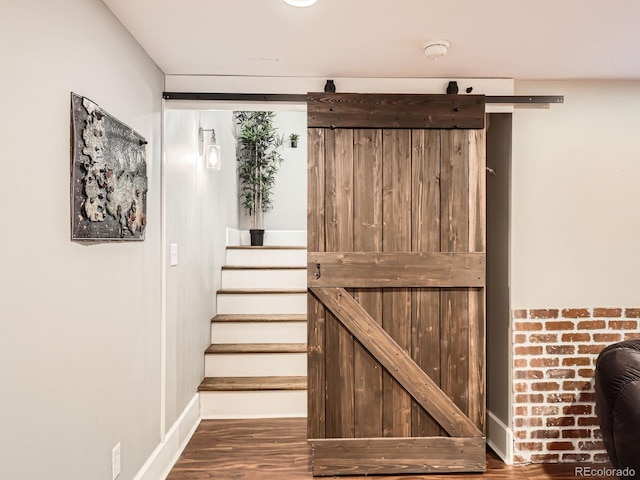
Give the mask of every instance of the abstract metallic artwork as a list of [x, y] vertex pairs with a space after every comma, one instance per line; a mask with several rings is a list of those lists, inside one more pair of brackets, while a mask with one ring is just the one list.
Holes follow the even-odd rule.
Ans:
[[147, 170], [146, 165], [146, 140], [133, 130], [110, 115], [89, 99], [72, 93], [72, 100], [71, 205], [71, 219], [72, 240], [144, 240], [146, 221]]

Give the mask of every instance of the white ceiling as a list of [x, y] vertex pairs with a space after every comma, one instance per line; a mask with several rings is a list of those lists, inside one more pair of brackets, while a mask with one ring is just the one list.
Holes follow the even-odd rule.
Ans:
[[[403, 77], [553, 79], [640, 79], [640, 0], [320, 0], [310, 8], [291, 7], [280, 0], [103, 0], [166, 74], [331, 77]], [[421, 51], [426, 41], [443, 38], [451, 42], [449, 53], [438, 61], [428, 60]]]

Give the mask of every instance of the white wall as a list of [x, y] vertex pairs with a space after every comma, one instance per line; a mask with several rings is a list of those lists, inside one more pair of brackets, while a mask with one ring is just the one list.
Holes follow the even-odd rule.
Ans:
[[[264, 225], [266, 230], [306, 230], [307, 214], [307, 125], [306, 111], [277, 111], [274, 121], [274, 126], [278, 129], [278, 133], [286, 137], [286, 141], [281, 151], [284, 160], [276, 176], [275, 186], [273, 190], [273, 210], [264, 214]], [[240, 229], [249, 230], [251, 223], [250, 217], [240, 210]], [[291, 133], [296, 133], [300, 136], [297, 148], [291, 148], [288, 138]]]
[[[0, 0], [0, 56], [2, 60], [0, 120], [0, 216], [3, 222], [0, 246], [0, 473], [2, 479], [92, 480], [111, 479], [111, 450], [118, 441], [122, 443], [122, 480], [131, 480], [160, 441], [160, 318], [161, 314], [160, 239], [160, 145], [162, 73], [100, 0]], [[140, 242], [84, 245], [70, 241], [70, 91], [89, 97], [146, 138], [149, 182], [146, 241]]]
[[640, 143], [637, 136], [640, 131], [640, 81], [600, 81], [520, 82], [516, 83], [516, 94], [556, 94], [565, 96], [565, 103], [545, 109], [516, 109], [513, 120], [512, 246], [512, 308], [525, 308], [633, 306], [638, 304], [638, 272], [640, 268], [640, 257], [637, 253], [637, 241], [640, 230], [638, 182], [640, 178]]
[[[167, 287], [166, 314], [167, 336], [167, 370], [166, 425], [172, 425], [191, 399], [204, 375], [204, 350], [209, 344], [210, 320], [215, 313], [215, 291], [220, 288], [220, 268], [224, 262], [226, 227], [237, 228], [238, 210], [235, 165], [235, 140], [233, 136], [232, 111], [193, 111], [167, 110], [165, 116], [165, 163], [166, 241], [165, 262], [169, 265], [169, 248], [172, 243], [178, 244], [178, 266], [167, 267], [166, 282]], [[204, 158], [198, 155], [197, 134], [199, 125], [206, 129], [215, 128], [217, 143], [221, 146], [222, 166], [221, 171], [211, 171], [204, 168]], [[205, 132], [207, 138], [211, 132]]]

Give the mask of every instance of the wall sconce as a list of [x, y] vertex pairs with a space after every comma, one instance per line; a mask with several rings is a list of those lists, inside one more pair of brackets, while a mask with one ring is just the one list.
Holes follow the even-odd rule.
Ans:
[[[217, 145], [215, 133], [215, 129], [203, 129], [201, 126], [198, 131], [198, 152], [200, 156], [205, 155], [205, 165], [208, 170], [221, 170], [221, 150], [219, 145]], [[207, 131], [211, 131], [211, 139], [209, 144], [205, 146], [205, 141], [204, 132]]]

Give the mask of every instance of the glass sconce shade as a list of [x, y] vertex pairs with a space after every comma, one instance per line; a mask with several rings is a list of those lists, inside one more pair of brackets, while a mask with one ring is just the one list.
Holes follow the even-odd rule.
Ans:
[[206, 147], [206, 151], [205, 164], [207, 169], [212, 170], [221, 170], [221, 150], [219, 145], [215, 144], [211, 144]]

